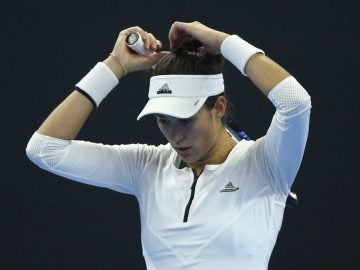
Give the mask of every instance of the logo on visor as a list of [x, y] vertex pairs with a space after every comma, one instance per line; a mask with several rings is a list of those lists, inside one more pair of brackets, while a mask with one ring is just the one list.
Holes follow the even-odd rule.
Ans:
[[165, 84], [161, 87], [160, 88], [157, 92], [157, 94], [172, 94], [172, 90], [170, 90], [168, 85], [167, 83]]

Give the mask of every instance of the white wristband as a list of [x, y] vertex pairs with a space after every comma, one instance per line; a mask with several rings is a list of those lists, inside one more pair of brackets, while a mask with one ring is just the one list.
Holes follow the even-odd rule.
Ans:
[[110, 69], [103, 63], [99, 61], [90, 72], [77, 83], [76, 86], [89, 95], [93, 100], [98, 107], [102, 101], [111, 91], [118, 83], [118, 79]]
[[231, 35], [224, 40], [221, 46], [221, 51], [222, 55], [240, 70], [244, 76], [247, 76], [245, 72], [245, 67], [247, 63], [251, 56], [257, 53], [261, 53], [264, 54], [264, 51], [254, 46], [242, 39], [236, 35]]

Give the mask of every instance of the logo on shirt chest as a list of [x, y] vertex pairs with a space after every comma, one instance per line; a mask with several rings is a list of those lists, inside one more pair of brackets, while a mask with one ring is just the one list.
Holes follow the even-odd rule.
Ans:
[[234, 192], [239, 190], [239, 187], [235, 187], [232, 183], [233, 182], [230, 182], [226, 184], [224, 188], [220, 190], [220, 193], [225, 192]]

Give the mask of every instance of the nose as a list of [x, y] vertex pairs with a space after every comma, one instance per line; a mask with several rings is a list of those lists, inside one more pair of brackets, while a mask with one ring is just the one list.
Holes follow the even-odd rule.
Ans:
[[185, 136], [184, 135], [184, 130], [182, 128], [177, 126], [178, 127], [173, 126], [175, 127], [172, 127], [169, 133], [171, 141], [176, 145], [177, 144], [183, 140]]

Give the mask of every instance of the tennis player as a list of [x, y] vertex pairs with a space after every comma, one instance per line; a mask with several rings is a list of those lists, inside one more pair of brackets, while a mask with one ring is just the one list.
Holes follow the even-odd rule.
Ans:
[[[30, 139], [26, 150], [29, 158], [40, 167], [51, 172], [76, 181], [134, 195], [138, 200], [141, 217], [141, 237], [144, 256], [148, 270], [172, 269], [221, 270], [257, 270], [266, 269], [282, 223], [286, 199], [299, 168], [307, 141], [311, 103], [310, 96], [291, 74], [264, 54], [262, 50], [250, 44], [237, 35], [232, 35], [212, 29], [198, 22], [187, 23], [175, 22], [169, 32], [170, 52], [161, 51], [161, 42], [140, 27], [130, 27], [120, 32], [112, 52], [104, 61], [97, 63], [91, 71], [77, 83], [75, 89], [48, 117]], [[150, 79], [147, 103], [140, 112], [138, 119], [148, 115], [154, 115], [160, 130], [167, 140], [167, 144], [158, 146], [141, 144], [119, 145], [106, 145], [82, 141], [75, 138], [90, 114], [127, 73], [151, 69], [155, 64], [154, 75]], [[222, 69], [225, 59], [231, 62], [243, 75], [248, 77], [273, 104], [275, 112], [266, 134], [257, 140], [236, 140], [226, 130], [223, 120], [227, 107]], [[125, 44], [126, 37], [133, 32], [140, 33], [145, 48], [157, 52], [147, 57], [134, 53]]]

